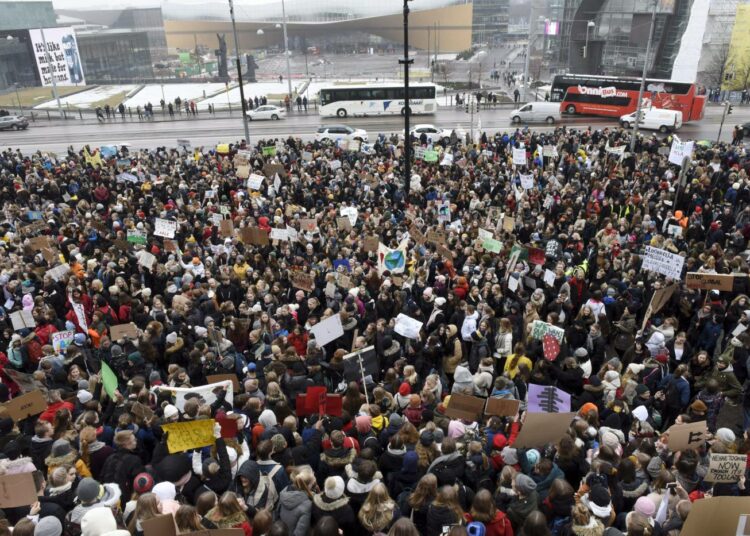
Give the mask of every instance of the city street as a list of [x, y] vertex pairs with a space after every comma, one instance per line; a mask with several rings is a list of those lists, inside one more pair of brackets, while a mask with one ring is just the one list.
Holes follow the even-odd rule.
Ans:
[[[87, 143], [94, 147], [113, 144], [129, 144], [133, 148], [152, 148], [160, 146], [175, 146], [178, 139], [189, 139], [192, 145], [210, 147], [223, 142], [235, 142], [244, 136], [239, 114], [230, 117], [148, 122], [110, 122], [105, 124], [72, 122], [65, 124], [43, 121], [32, 123], [26, 131], [0, 131], [0, 146], [18, 148], [25, 152], [38, 150], [64, 152], [70, 144], [77, 148]], [[318, 125], [342, 122], [351, 126], [366, 129], [372, 140], [379, 133], [392, 133], [402, 128], [403, 120], [400, 116], [357, 118], [350, 117], [343, 121], [333, 118], [322, 118], [313, 112], [306, 114], [292, 113], [286, 120], [250, 123], [251, 141], [292, 135], [307, 140], [313, 138]], [[705, 118], [701, 122], [685, 124], [679, 132], [682, 139], [717, 139], [722, 107], [712, 106], [707, 109]], [[432, 123], [445, 128], [460, 127], [468, 131], [471, 127], [470, 116], [464, 110], [444, 107], [437, 114], [412, 117], [412, 124]], [[493, 110], [485, 110], [473, 116], [476, 129], [481, 117], [481, 128], [489, 133], [517, 128], [508, 119], [510, 108], [506, 107]], [[575, 128], [584, 128], [590, 125], [596, 128], [616, 126], [614, 119], [597, 117], [564, 116], [560, 124]], [[722, 134], [722, 140], [730, 140], [734, 125], [750, 121], [750, 107], [735, 106], [733, 114], [726, 119]], [[536, 130], [546, 131], [555, 128], [544, 124], [531, 125]]]

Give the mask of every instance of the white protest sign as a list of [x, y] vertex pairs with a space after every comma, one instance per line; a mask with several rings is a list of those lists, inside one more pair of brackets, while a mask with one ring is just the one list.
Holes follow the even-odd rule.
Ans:
[[650, 246], [646, 246], [646, 252], [641, 269], [653, 271], [676, 280], [681, 279], [681, 274], [684, 262], [684, 258], [679, 255], [668, 252], [668, 251]]
[[140, 251], [138, 254], [138, 264], [148, 269], [152, 269], [157, 260], [155, 256], [148, 252], [144, 251]]
[[272, 228], [269, 235], [269, 240], [276, 240], [287, 241], [289, 238], [287, 230], [288, 229]]
[[56, 281], [60, 281], [65, 275], [71, 271], [70, 265], [66, 264], [62, 264], [51, 269], [47, 271], [47, 275]]
[[276, 192], [279, 192], [281, 188], [281, 182], [280, 178], [278, 174], [275, 174], [274, 177], [273, 187]]
[[419, 334], [422, 327], [423, 323], [402, 313], [400, 313], [396, 318], [394, 330], [398, 334], [410, 339], [419, 339]]
[[626, 146], [623, 145], [614, 147], [607, 145], [606, 148], [606, 153], [616, 155], [621, 157], [623, 156], [625, 152]]
[[518, 289], [519, 285], [519, 279], [514, 276], [510, 276], [508, 280], [508, 288], [511, 292], [515, 292]]
[[546, 269], [544, 273], [543, 279], [546, 284], [553, 287], [556, 277], [554, 272], [548, 269]]
[[514, 165], [523, 166], [527, 165], [526, 154], [526, 150], [523, 148], [513, 148], [512, 156]]
[[292, 227], [288, 225], [287, 224], [286, 228], [288, 240], [294, 242], [298, 241], [298, 234], [297, 230]]
[[557, 149], [556, 146], [552, 145], [547, 145], [543, 146], [543, 157], [557, 157], [558, 155]]
[[668, 228], [668, 234], [669, 234], [676, 237], [681, 237], [682, 235], [682, 227], [679, 225], [669, 225]]
[[478, 230], [478, 237], [481, 241], [490, 240], [494, 239], [494, 234], [490, 231], [480, 228]]
[[339, 313], [328, 318], [311, 327], [310, 331], [314, 336], [317, 344], [321, 347], [338, 338], [344, 335], [344, 332]]
[[225, 400], [231, 405], [233, 402], [233, 382], [230, 380], [224, 380], [219, 382], [197, 387], [180, 388], [161, 386], [157, 387], [161, 391], [168, 391], [173, 393], [175, 397], [175, 405], [179, 410], [183, 411], [186, 400], [193, 398], [197, 399], [201, 404], [212, 405], [216, 400], [216, 395], [213, 391], [218, 388], [226, 389], [226, 395]]
[[252, 174], [248, 177], [247, 188], [255, 190], [260, 190], [262, 186], [264, 178], [266, 178], [261, 175], [257, 174]]
[[440, 164], [442, 166], [451, 166], [453, 163], [453, 154], [451, 153], [445, 153], [443, 158]]
[[79, 326], [84, 333], [88, 332], [88, 327], [83, 304], [78, 302], [72, 302], [72, 307], [76, 317]]
[[668, 159], [670, 163], [681, 166], [683, 161], [686, 156], [692, 158], [694, 143], [693, 141], [682, 141], [675, 137], [672, 143]]
[[546, 334], [552, 334], [562, 345], [565, 332], [564, 330], [546, 322], [540, 320], [536, 320], [532, 322], [531, 338], [537, 340], [542, 340]]
[[172, 239], [174, 238], [177, 226], [176, 222], [160, 218], [155, 219], [154, 235], [157, 236]]
[[341, 168], [341, 164], [340, 160], [334, 160], [330, 162], [330, 167], [332, 171], [335, 171]]
[[520, 179], [522, 188], [526, 190], [529, 190], [534, 188], [534, 179], [533, 175], [529, 174], [530, 175], [520, 175]]
[[340, 215], [348, 217], [351, 225], [355, 226], [358, 218], [358, 209], [355, 207], [341, 207], [340, 210]]

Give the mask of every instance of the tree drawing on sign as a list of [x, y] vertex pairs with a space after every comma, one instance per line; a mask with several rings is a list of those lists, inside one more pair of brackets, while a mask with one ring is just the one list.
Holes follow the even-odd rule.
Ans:
[[560, 412], [560, 408], [558, 404], [562, 403], [563, 399], [559, 396], [556, 388], [552, 386], [545, 386], [537, 396], [538, 406], [546, 412], [552, 413], [556, 413]]

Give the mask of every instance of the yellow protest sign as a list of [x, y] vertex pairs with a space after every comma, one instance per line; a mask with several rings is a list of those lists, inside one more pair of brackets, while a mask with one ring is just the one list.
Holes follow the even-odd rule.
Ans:
[[172, 453], [185, 451], [214, 444], [215, 440], [214, 433], [214, 427], [215, 421], [211, 419], [171, 423], [161, 425], [164, 431], [169, 433], [167, 443], [169, 452]]

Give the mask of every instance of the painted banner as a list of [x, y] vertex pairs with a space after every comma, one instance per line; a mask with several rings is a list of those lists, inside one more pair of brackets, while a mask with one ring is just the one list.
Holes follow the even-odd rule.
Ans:
[[232, 380], [223, 381], [196, 387], [180, 388], [161, 386], [158, 387], [159, 390], [172, 392], [175, 397], [175, 406], [183, 412], [185, 401], [192, 398], [198, 399], [201, 404], [212, 405], [216, 400], [216, 395], [213, 390], [222, 388], [226, 389], [226, 401], [231, 404], [233, 401], [234, 390]]
[[571, 405], [571, 395], [553, 386], [548, 386], [533, 384], [528, 384], [528, 412], [533, 413], [545, 412], [548, 413], [565, 413], [570, 411]]
[[213, 431], [215, 422], [214, 418], [163, 424], [161, 426], [164, 431], [169, 433], [167, 440], [167, 445], [170, 453], [182, 452], [214, 444], [215, 440]]
[[532, 329], [531, 336], [533, 339], [542, 340], [547, 333], [551, 334], [562, 344], [564, 337], [565, 331], [562, 329], [540, 320], [535, 320], [532, 324]]

